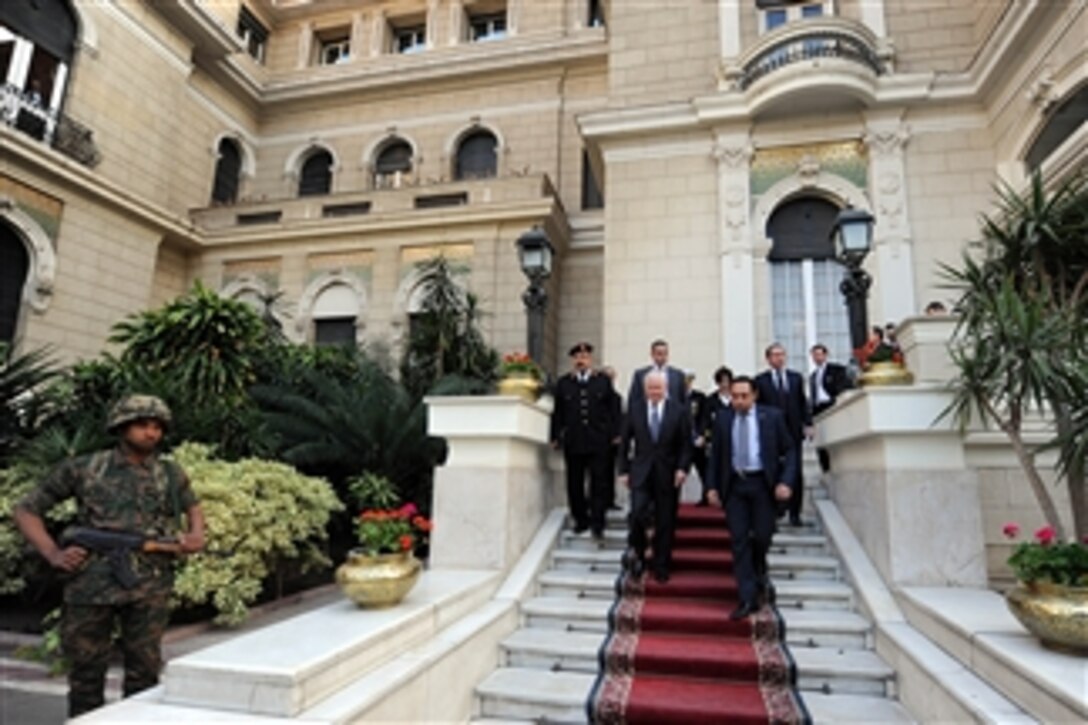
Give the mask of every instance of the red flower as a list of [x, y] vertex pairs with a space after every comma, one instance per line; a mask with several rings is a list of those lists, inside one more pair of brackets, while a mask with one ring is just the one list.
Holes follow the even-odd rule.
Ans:
[[414, 541], [411, 535], [406, 534], [401, 536], [399, 540], [400, 544], [402, 550], [407, 551], [413, 548]]
[[1047, 525], [1036, 531], [1034, 536], [1037, 541], [1044, 546], [1050, 545], [1056, 538], [1056, 532], [1052, 526]]
[[1006, 538], [1013, 539], [1019, 535], [1020, 531], [1019, 525], [1013, 522], [1009, 522], [1004, 525], [1003, 530], [1003, 534]]

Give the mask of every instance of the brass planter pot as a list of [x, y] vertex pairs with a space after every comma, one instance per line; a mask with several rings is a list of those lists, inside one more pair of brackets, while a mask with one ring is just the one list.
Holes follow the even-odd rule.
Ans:
[[498, 381], [498, 395], [517, 396], [529, 402], [537, 400], [541, 391], [541, 384], [535, 377], [527, 373], [512, 373]]
[[1021, 583], [1006, 594], [1006, 601], [1009, 609], [1025, 628], [1041, 641], [1044, 646], [1058, 650], [1088, 656], [1088, 587], [1075, 587], [1043, 582]]
[[876, 386], [909, 385], [913, 383], [913, 375], [902, 363], [890, 362], [878, 362], [870, 364], [860, 378], [861, 385], [865, 387]]
[[360, 607], [371, 608], [389, 607], [399, 603], [416, 583], [421, 573], [422, 565], [410, 551], [390, 554], [367, 555], [358, 550], [351, 550], [344, 564], [336, 570], [336, 581], [346, 596]]

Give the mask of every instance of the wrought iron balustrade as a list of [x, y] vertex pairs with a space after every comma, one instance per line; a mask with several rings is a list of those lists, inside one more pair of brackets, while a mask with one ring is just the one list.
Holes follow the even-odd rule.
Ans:
[[766, 48], [745, 64], [737, 84], [741, 90], [746, 89], [758, 80], [784, 67], [804, 61], [829, 58], [849, 60], [861, 64], [877, 75], [884, 74], [884, 65], [875, 50], [863, 39], [847, 33], [823, 30], [815, 30], [807, 33], [788, 36]]
[[94, 143], [92, 130], [69, 117], [45, 106], [41, 97], [32, 92], [25, 92], [13, 85], [6, 84], [0, 87], [0, 122], [52, 147], [86, 166], [93, 167], [100, 161], [100, 155]]

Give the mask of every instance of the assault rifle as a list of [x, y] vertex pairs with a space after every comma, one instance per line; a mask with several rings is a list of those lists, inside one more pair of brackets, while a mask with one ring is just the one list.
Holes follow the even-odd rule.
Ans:
[[133, 589], [140, 581], [131, 568], [130, 552], [173, 554], [183, 554], [182, 546], [175, 538], [163, 537], [151, 537], [135, 532], [100, 529], [85, 527], [72, 527], [64, 531], [61, 539], [63, 544], [76, 546], [105, 555], [110, 564], [112, 575], [124, 589]]

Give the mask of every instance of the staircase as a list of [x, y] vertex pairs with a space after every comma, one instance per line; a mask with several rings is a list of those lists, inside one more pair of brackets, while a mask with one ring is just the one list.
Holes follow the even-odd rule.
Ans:
[[[613, 600], [626, 534], [624, 514], [611, 511], [603, 543], [565, 529], [552, 556], [551, 568], [537, 576], [537, 596], [521, 603], [521, 627], [501, 643], [500, 667], [476, 687], [476, 722], [585, 723], [586, 703], [598, 672], [598, 652], [608, 630], [607, 616]], [[769, 562], [777, 593], [777, 604], [786, 623], [786, 639], [798, 669], [798, 687], [815, 722], [911, 722], [909, 714], [895, 701], [895, 673], [873, 650], [871, 623], [856, 611], [854, 591], [840, 577], [840, 565], [810, 508], [804, 528], [785, 527], [775, 536]], [[827, 496], [823, 488], [812, 486], [808, 492], [815, 497]], [[808, 481], [819, 480], [815, 472], [806, 471]]]

